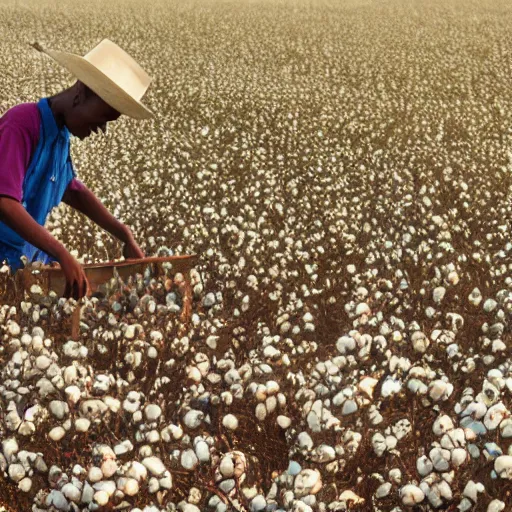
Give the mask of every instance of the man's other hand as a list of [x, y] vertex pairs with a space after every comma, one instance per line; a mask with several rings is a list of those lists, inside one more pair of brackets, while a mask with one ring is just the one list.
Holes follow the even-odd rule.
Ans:
[[125, 259], [137, 259], [146, 257], [144, 253], [138, 245], [133, 239], [129, 239], [125, 244], [123, 248], [123, 255]]

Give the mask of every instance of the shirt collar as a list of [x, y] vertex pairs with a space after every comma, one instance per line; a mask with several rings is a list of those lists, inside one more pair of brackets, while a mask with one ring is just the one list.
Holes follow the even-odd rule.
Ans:
[[65, 139], [69, 139], [69, 131], [65, 125], [60, 129], [55, 118], [48, 101], [48, 98], [43, 98], [42, 103], [43, 108], [45, 111], [47, 121], [46, 125], [48, 129], [47, 137], [54, 139], [59, 136]]

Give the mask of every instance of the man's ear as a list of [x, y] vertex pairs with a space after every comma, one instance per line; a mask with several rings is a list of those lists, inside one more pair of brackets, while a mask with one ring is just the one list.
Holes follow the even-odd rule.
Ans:
[[85, 94], [84, 85], [81, 81], [77, 81], [75, 86], [75, 90], [73, 100], [73, 107], [85, 101]]

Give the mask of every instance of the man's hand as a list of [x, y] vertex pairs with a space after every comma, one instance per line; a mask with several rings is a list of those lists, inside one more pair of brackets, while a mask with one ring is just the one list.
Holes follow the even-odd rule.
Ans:
[[144, 258], [145, 256], [144, 252], [140, 248], [133, 238], [134, 237], [130, 237], [128, 241], [125, 244], [123, 248], [123, 256], [127, 259], [133, 259]]
[[77, 260], [68, 253], [61, 256], [60, 260], [60, 264], [66, 279], [66, 284], [63, 297], [67, 298], [71, 297], [76, 300], [78, 300], [86, 295], [89, 290], [89, 284], [84, 270]]

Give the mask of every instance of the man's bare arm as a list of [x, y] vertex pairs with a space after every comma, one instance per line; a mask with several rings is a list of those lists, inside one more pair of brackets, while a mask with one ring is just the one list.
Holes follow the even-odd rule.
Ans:
[[22, 237], [26, 241], [58, 260], [62, 259], [63, 254], [68, 252], [63, 245], [56, 239], [42, 226], [35, 221], [32, 217], [18, 201], [10, 197], [2, 196], [0, 199], [0, 220]]
[[132, 234], [130, 229], [111, 214], [108, 210], [94, 194], [94, 193], [83, 184], [83, 190], [75, 190], [68, 188], [63, 197], [63, 202], [85, 215], [102, 228], [124, 243], [129, 242], [132, 238]]
[[134, 240], [131, 230], [125, 225], [113, 216], [95, 195], [84, 185], [82, 190], [76, 190], [68, 188], [64, 194], [63, 201], [70, 206], [85, 215], [102, 228], [124, 243], [123, 255], [126, 259], [135, 258], [144, 258], [144, 253]]
[[64, 296], [78, 299], [82, 297], [86, 294], [88, 285], [85, 274], [80, 264], [76, 261], [62, 244], [47, 231], [44, 227], [37, 223], [21, 204], [17, 200], [3, 195], [0, 199], [0, 220], [13, 230], [22, 238], [29, 243], [53, 257], [59, 262], [66, 277], [66, 287]]

